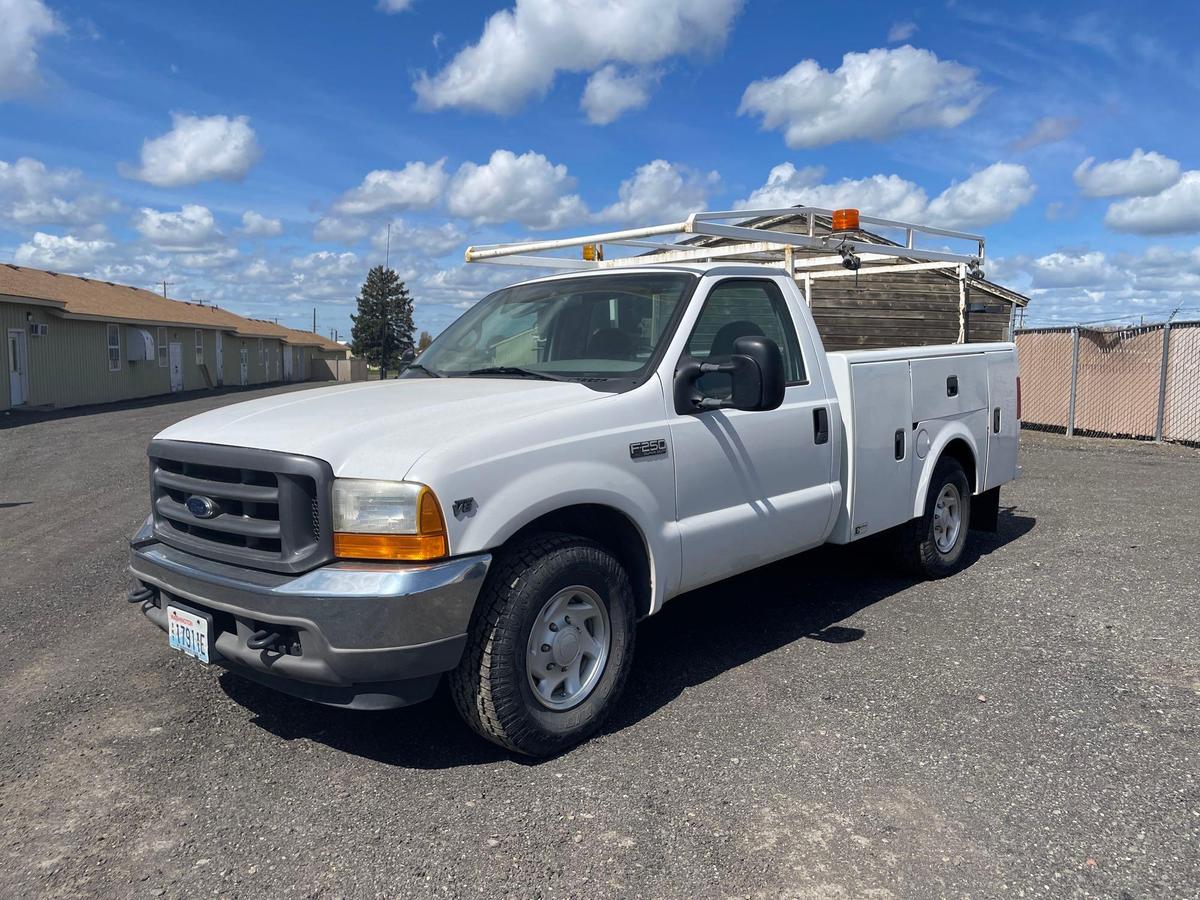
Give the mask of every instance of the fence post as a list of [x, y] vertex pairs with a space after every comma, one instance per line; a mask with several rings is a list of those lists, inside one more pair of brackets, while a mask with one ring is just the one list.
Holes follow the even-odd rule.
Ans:
[[1072, 331], [1072, 357], [1070, 391], [1066, 436], [1070, 437], [1074, 436], [1075, 417], [1078, 379], [1080, 332], [1079, 326], [1073, 326]]
[[1163, 331], [1163, 342], [1161, 359], [1159, 393], [1158, 397], [1155, 436], [1155, 442], [1161, 442], [1163, 437], [1165, 421], [1166, 383], [1167, 385], [1169, 348], [1171, 325], [1169, 321], [1164, 324]]

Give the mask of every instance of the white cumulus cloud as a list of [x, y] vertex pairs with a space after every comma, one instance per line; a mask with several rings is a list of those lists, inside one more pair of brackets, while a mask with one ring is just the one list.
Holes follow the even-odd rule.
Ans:
[[57, 225], [80, 226], [93, 224], [118, 208], [116, 203], [85, 183], [79, 170], [50, 168], [40, 161], [32, 158], [20, 158], [11, 163], [0, 160], [0, 221], [21, 225]]
[[42, 39], [61, 30], [59, 22], [42, 0], [0, 0], [0, 99], [16, 96], [39, 84], [38, 65], [38, 45]]
[[209, 249], [222, 238], [211, 212], [207, 207], [194, 204], [186, 204], [178, 211], [161, 211], [143, 207], [134, 215], [133, 224], [137, 231], [153, 246], [164, 249], [198, 251]]
[[822, 167], [797, 168], [790, 162], [773, 167], [765, 184], [753, 192], [750, 197], [734, 205], [739, 208], [777, 208], [801, 205], [823, 208], [855, 207], [865, 214], [889, 218], [910, 219], [920, 216], [927, 206], [927, 195], [921, 187], [899, 176], [879, 174], [859, 179], [845, 179], [832, 183], [820, 183], [825, 173]]
[[60, 236], [37, 231], [29, 242], [19, 244], [13, 256], [17, 264], [63, 272], [78, 272], [92, 266], [102, 256], [112, 250], [114, 246], [111, 242], [100, 239], [81, 239], [69, 234]]
[[1106, 225], [1116, 230], [1131, 233], [1160, 235], [1194, 233], [1200, 231], [1200, 170], [1191, 170], [1183, 173], [1175, 183], [1154, 196], [1134, 197], [1114, 203], [1108, 207], [1104, 220]]
[[772, 169], [765, 184], [736, 206], [750, 208], [776, 208], [801, 205], [823, 208], [857, 207], [865, 215], [904, 220], [918, 220], [950, 228], [978, 227], [1005, 220], [1031, 200], [1036, 189], [1025, 167], [1007, 163], [996, 163], [947, 188], [931, 201], [923, 187], [899, 176], [878, 174], [859, 179], [844, 179], [831, 183], [820, 183], [825, 171], [818, 167], [798, 169], [791, 163], [784, 163]]
[[1027, 267], [1035, 288], [1100, 287], [1118, 280], [1121, 274], [1117, 267], [1110, 263], [1103, 252], [1095, 251], [1072, 253], [1058, 251], [1032, 260]]
[[278, 218], [270, 218], [252, 210], [248, 210], [243, 213], [242, 220], [242, 230], [244, 234], [267, 237], [280, 235], [283, 231], [282, 221]]
[[1019, 208], [1031, 202], [1036, 190], [1028, 171], [1023, 165], [999, 162], [973, 174], [964, 181], [953, 184], [930, 202], [925, 214], [931, 223], [952, 227], [965, 228], [980, 227], [1008, 220]]
[[163, 135], [143, 142], [139, 167], [121, 166], [122, 175], [162, 187], [189, 185], [216, 179], [233, 181], [242, 179], [262, 154], [247, 116], [230, 117], [219, 115], [205, 117], [174, 113], [172, 117], [173, 128]]
[[709, 192], [719, 181], [718, 173], [714, 171], [705, 175], [661, 159], [657, 159], [638, 168], [634, 175], [621, 183], [618, 193], [619, 199], [599, 214], [598, 219], [635, 223], [642, 223], [685, 219], [690, 213], [705, 209]]
[[1158, 193], [1180, 181], [1181, 168], [1178, 162], [1154, 151], [1147, 152], [1137, 147], [1128, 159], [1121, 159], [1095, 164], [1094, 157], [1087, 158], [1076, 168], [1073, 175], [1075, 182], [1085, 196], [1096, 197], [1131, 196], [1148, 196]]
[[238, 250], [233, 247], [224, 247], [210, 251], [182, 253], [175, 258], [176, 262], [183, 267], [189, 269], [210, 269], [223, 268], [231, 265], [239, 259], [240, 255]]
[[332, 242], [352, 244], [366, 237], [369, 232], [369, 225], [362, 220], [336, 216], [324, 216], [315, 223], [313, 230], [313, 240], [320, 242]]
[[781, 76], [753, 82], [744, 91], [739, 113], [761, 116], [765, 128], [783, 130], [788, 146], [795, 148], [822, 146], [840, 141], [860, 139], [881, 140], [907, 130], [956, 127], [974, 115], [987, 92], [976, 79], [976, 70], [952, 61], [941, 61], [934, 53], [906, 45], [897, 48], [845, 53], [840, 67], [830, 72], [813, 59], [806, 59]]
[[[391, 223], [390, 238], [390, 250], [393, 260], [418, 256], [436, 257], [464, 247], [468, 241], [465, 234], [451, 222], [435, 226], [422, 226], [409, 224], [402, 220], [396, 220]], [[389, 248], [389, 233], [386, 224], [374, 233], [371, 243], [377, 251], [384, 252]]]
[[400, 170], [376, 170], [369, 172], [360, 185], [348, 191], [333, 204], [333, 212], [345, 215], [368, 215], [376, 212], [430, 208], [439, 198], [448, 178], [443, 168], [445, 160], [441, 159], [432, 164], [418, 161], [408, 163]]
[[431, 76], [421, 72], [413, 86], [422, 106], [429, 109], [452, 107], [478, 109], [500, 114], [512, 113], [532, 96], [545, 94], [560, 72], [590, 72], [609, 62], [639, 67], [649, 66], [676, 55], [714, 50], [723, 44], [743, 0], [517, 0], [512, 9], [499, 11], [489, 18], [478, 41], [460, 51], [441, 71]]
[[345, 275], [356, 272], [361, 266], [358, 255], [349, 251], [339, 253], [332, 251], [318, 251], [301, 257], [294, 258], [291, 263], [292, 268], [300, 271], [311, 272], [320, 276]]
[[588, 212], [579, 195], [571, 193], [576, 180], [569, 175], [566, 166], [553, 164], [543, 155], [532, 151], [517, 155], [506, 149], [495, 150], [486, 164], [464, 162], [450, 182], [446, 198], [447, 208], [453, 215], [469, 219], [478, 224], [514, 221], [534, 229], [551, 228], [582, 219]]
[[591, 123], [600, 125], [609, 124], [627, 111], [643, 108], [649, 102], [649, 87], [654, 75], [642, 71], [622, 72], [615, 66], [610, 64], [596, 71], [588, 80], [580, 104]]
[[1128, 322], [1140, 315], [1150, 318], [1165, 317], [1180, 306], [1191, 305], [1200, 288], [1200, 247], [1185, 249], [1151, 245], [1141, 252], [1109, 254], [1091, 249], [1061, 249], [1036, 258], [1018, 257], [999, 259], [989, 266], [989, 274], [1003, 271], [1003, 282], [1030, 295], [1034, 300], [1029, 309], [1030, 320], [1035, 324], [1066, 324], [1114, 317], [1113, 321]]

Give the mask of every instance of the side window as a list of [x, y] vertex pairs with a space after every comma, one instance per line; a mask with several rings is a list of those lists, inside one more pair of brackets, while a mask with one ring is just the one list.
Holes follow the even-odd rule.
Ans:
[[167, 328], [160, 326], [157, 329], [157, 344], [156, 348], [158, 365], [160, 367], [167, 367], [168, 363], [168, 345]]
[[[735, 340], [745, 336], [766, 336], [775, 342], [781, 349], [788, 384], [804, 383], [807, 378], [795, 330], [782, 293], [775, 283], [762, 279], [740, 279], [720, 282], [712, 289], [690, 336], [685, 352], [696, 359], [718, 361], [732, 356]], [[708, 396], [723, 396], [729, 393], [729, 377], [718, 372], [701, 377], [698, 387]]]

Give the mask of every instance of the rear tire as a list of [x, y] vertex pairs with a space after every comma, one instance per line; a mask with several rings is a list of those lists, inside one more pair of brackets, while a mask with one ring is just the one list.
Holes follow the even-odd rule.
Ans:
[[599, 728], [623, 688], [631, 665], [634, 646], [635, 606], [630, 580], [615, 556], [596, 542], [571, 535], [542, 534], [522, 542], [498, 555], [477, 604], [466, 651], [448, 680], [456, 707], [469, 726], [483, 737], [513, 751], [539, 757], [553, 755], [587, 739]]
[[960, 567], [970, 525], [971, 489], [961, 464], [954, 457], [944, 456], [936, 464], [928, 488], [925, 512], [897, 529], [895, 549], [898, 560], [904, 569], [918, 576], [931, 579], [941, 578], [955, 573]]

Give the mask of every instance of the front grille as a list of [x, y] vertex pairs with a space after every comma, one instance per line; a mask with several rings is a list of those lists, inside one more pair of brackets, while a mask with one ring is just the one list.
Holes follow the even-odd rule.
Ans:
[[171, 441], [153, 441], [149, 449], [153, 513], [156, 536], [166, 543], [205, 557], [277, 571], [295, 572], [326, 562], [333, 556], [326, 522], [331, 471], [327, 463], [307, 457], [251, 449]]

